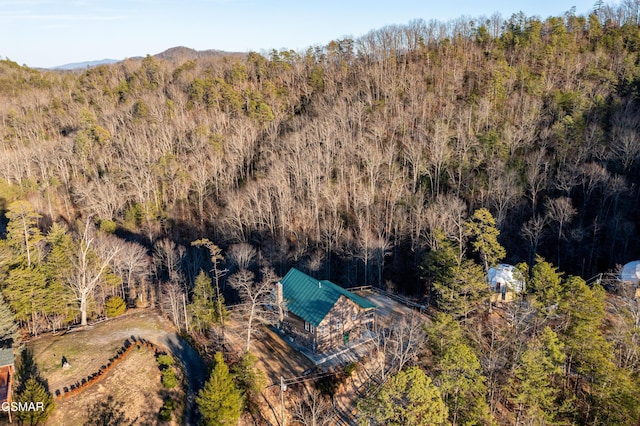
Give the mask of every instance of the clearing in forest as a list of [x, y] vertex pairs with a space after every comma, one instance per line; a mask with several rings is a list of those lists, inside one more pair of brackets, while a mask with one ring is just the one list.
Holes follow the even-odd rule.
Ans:
[[[174, 332], [170, 324], [153, 311], [141, 311], [61, 335], [50, 335], [35, 339], [27, 344], [27, 348], [31, 349], [42, 376], [48, 381], [50, 391], [55, 396], [56, 390], [60, 390], [96, 372], [114, 356], [128, 338], [140, 337], [157, 344], [163, 348], [168, 335]], [[164, 399], [170, 396], [178, 402], [185, 397], [179, 388], [169, 390], [162, 387], [159, 369], [154, 356], [154, 350], [143, 346], [139, 349], [135, 346], [123, 360], [115, 364], [103, 380], [70, 397], [56, 400], [56, 408], [46, 424], [67, 425], [82, 425], [88, 418], [88, 413], [97, 402], [104, 401], [111, 395], [126, 417], [138, 424], [155, 424]], [[64, 369], [62, 364], [63, 356], [71, 366]], [[177, 424], [174, 412], [174, 421], [167, 424]]]

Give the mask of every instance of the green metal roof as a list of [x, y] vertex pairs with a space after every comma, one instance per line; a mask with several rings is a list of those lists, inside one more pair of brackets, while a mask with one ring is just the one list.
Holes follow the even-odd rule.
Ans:
[[343, 288], [327, 280], [317, 280], [294, 268], [291, 268], [281, 281], [283, 289], [283, 296], [287, 309], [304, 320], [312, 324], [317, 327], [333, 307], [341, 296], [345, 296], [364, 309], [375, 308], [376, 305], [364, 298], [355, 294], [351, 293]]

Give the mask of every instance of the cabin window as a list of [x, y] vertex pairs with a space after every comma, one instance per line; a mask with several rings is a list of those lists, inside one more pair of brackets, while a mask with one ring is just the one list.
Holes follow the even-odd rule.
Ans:
[[305, 330], [312, 334], [314, 333], [314, 326], [310, 323], [305, 321]]
[[342, 325], [342, 321], [341, 320], [337, 320], [335, 323], [334, 328], [336, 330], [340, 330]]

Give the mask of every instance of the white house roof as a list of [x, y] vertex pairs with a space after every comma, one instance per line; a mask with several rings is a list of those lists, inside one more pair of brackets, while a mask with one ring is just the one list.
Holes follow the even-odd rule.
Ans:
[[634, 285], [638, 285], [640, 278], [640, 260], [636, 260], [628, 263], [624, 265], [620, 273], [619, 278], [621, 281], [630, 282], [634, 284]]
[[524, 291], [525, 287], [525, 281], [520, 272], [513, 265], [505, 264], [498, 264], [498, 265], [489, 269], [487, 278], [492, 290], [496, 290], [499, 282], [500, 286], [500, 291], [505, 292], [507, 288], [511, 291], [518, 292], [518, 293]]

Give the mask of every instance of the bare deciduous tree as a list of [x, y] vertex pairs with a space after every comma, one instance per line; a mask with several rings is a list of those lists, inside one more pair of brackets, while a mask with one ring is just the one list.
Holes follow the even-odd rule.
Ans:
[[97, 246], [95, 232], [92, 222], [89, 218], [85, 224], [84, 229], [77, 242], [77, 246], [76, 253], [71, 258], [71, 262], [73, 266], [73, 274], [68, 279], [67, 283], [73, 292], [79, 304], [79, 308], [81, 316], [81, 326], [87, 325], [87, 319], [88, 303], [94, 292], [109, 271], [109, 265], [122, 249], [121, 245], [114, 245], [102, 246], [100, 251], [97, 250]]
[[440, 194], [441, 178], [445, 167], [451, 155], [451, 149], [449, 146], [450, 130], [446, 122], [438, 121], [434, 126], [433, 130], [428, 134], [429, 144], [427, 148], [428, 155], [427, 160], [430, 167], [428, 171], [431, 184], [431, 193], [434, 198]]
[[640, 136], [638, 132], [640, 125], [637, 108], [634, 107], [634, 103], [628, 102], [624, 109], [624, 113], [619, 116], [615, 117], [612, 132], [612, 156], [622, 164], [625, 171], [630, 170], [635, 162], [640, 158]]
[[167, 238], [156, 241], [153, 250], [153, 262], [156, 268], [156, 272], [161, 280], [177, 281], [177, 277], [181, 272], [181, 261], [186, 250], [183, 246], [178, 245], [174, 242]]
[[257, 251], [252, 245], [242, 242], [244, 243], [233, 244], [227, 252], [227, 257], [229, 261], [236, 265], [239, 270], [245, 269], [249, 269], [254, 262], [257, 255]]
[[543, 216], [536, 215], [523, 225], [521, 231], [522, 234], [530, 244], [530, 264], [532, 264], [538, 249], [541, 240], [545, 232], [545, 228], [547, 224], [547, 218]]
[[375, 335], [376, 352], [380, 370], [384, 378], [389, 374], [394, 374], [402, 370], [406, 365], [415, 360], [418, 353], [422, 350], [426, 337], [424, 329], [424, 322], [422, 316], [416, 313], [411, 315], [405, 314], [401, 314], [396, 317], [388, 324], [377, 324], [377, 329]]
[[160, 305], [161, 309], [168, 314], [176, 328], [182, 330], [185, 326], [184, 308], [183, 306], [185, 294], [182, 286], [179, 282], [171, 281], [166, 281], [161, 284], [161, 293], [162, 297]]
[[499, 229], [503, 229], [504, 222], [507, 217], [507, 213], [518, 201], [521, 197], [523, 192], [519, 184], [517, 174], [513, 171], [509, 171], [502, 163], [496, 167], [489, 168], [489, 186], [487, 190], [487, 196], [490, 201], [489, 203], [495, 212], [496, 225]]
[[123, 296], [132, 301], [139, 299], [142, 303], [146, 303], [148, 295], [139, 288], [139, 284], [146, 279], [151, 261], [146, 249], [140, 244], [133, 242], [123, 242], [122, 247], [119, 255], [114, 258], [112, 264], [114, 269], [123, 279]]
[[570, 197], [560, 197], [548, 201], [546, 205], [547, 209], [547, 216], [551, 221], [556, 223], [558, 228], [557, 237], [558, 241], [557, 246], [557, 266], [560, 266], [561, 243], [565, 236], [564, 232], [564, 228], [566, 224], [571, 222], [577, 211], [573, 206]]
[[539, 194], [544, 188], [546, 184], [549, 165], [546, 155], [546, 149], [542, 148], [528, 154], [525, 159], [527, 165], [526, 172], [526, 178], [528, 194], [527, 194], [531, 201], [532, 213], [536, 212]]
[[326, 426], [334, 424], [334, 418], [336, 414], [335, 406], [329, 398], [321, 394], [317, 389], [309, 390], [305, 387], [301, 395], [299, 395], [292, 409], [292, 415], [295, 421], [300, 423], [305, 426]]
[[274, 304], [274, 299], [271, 297], [279, 278], [271, 268], [264, 267], [261, 271], [262, 279], [260, 282], [256, 282], [253, 273], [247, 270], [240, 270], [229, 278], [229, 285], [238, 291], [242, 302], [239, 309], [234, 311], [241, 313], [246, 325], [246, 351], [250, 350], [251, 337], [255, 331], [256, 323], [263, 324], [274, 323], [278, 317], [278, 311], [271, 308]]
[[467, 219], [467, 207], [463, 200], [453, 195], [448, 194], [437, 197], [434, 203], [429, 206], [425, 214], [425, 218], [428, 228], [427, 238], [429, 242], [429, 247], [433, 250], [437, 249], [437, 232], [444, 231], [446, 236], [457, 243], [459, 257], [460, 261], [464, 255], [464, 249], [468, 234], [466, 230], [465, 223]]

